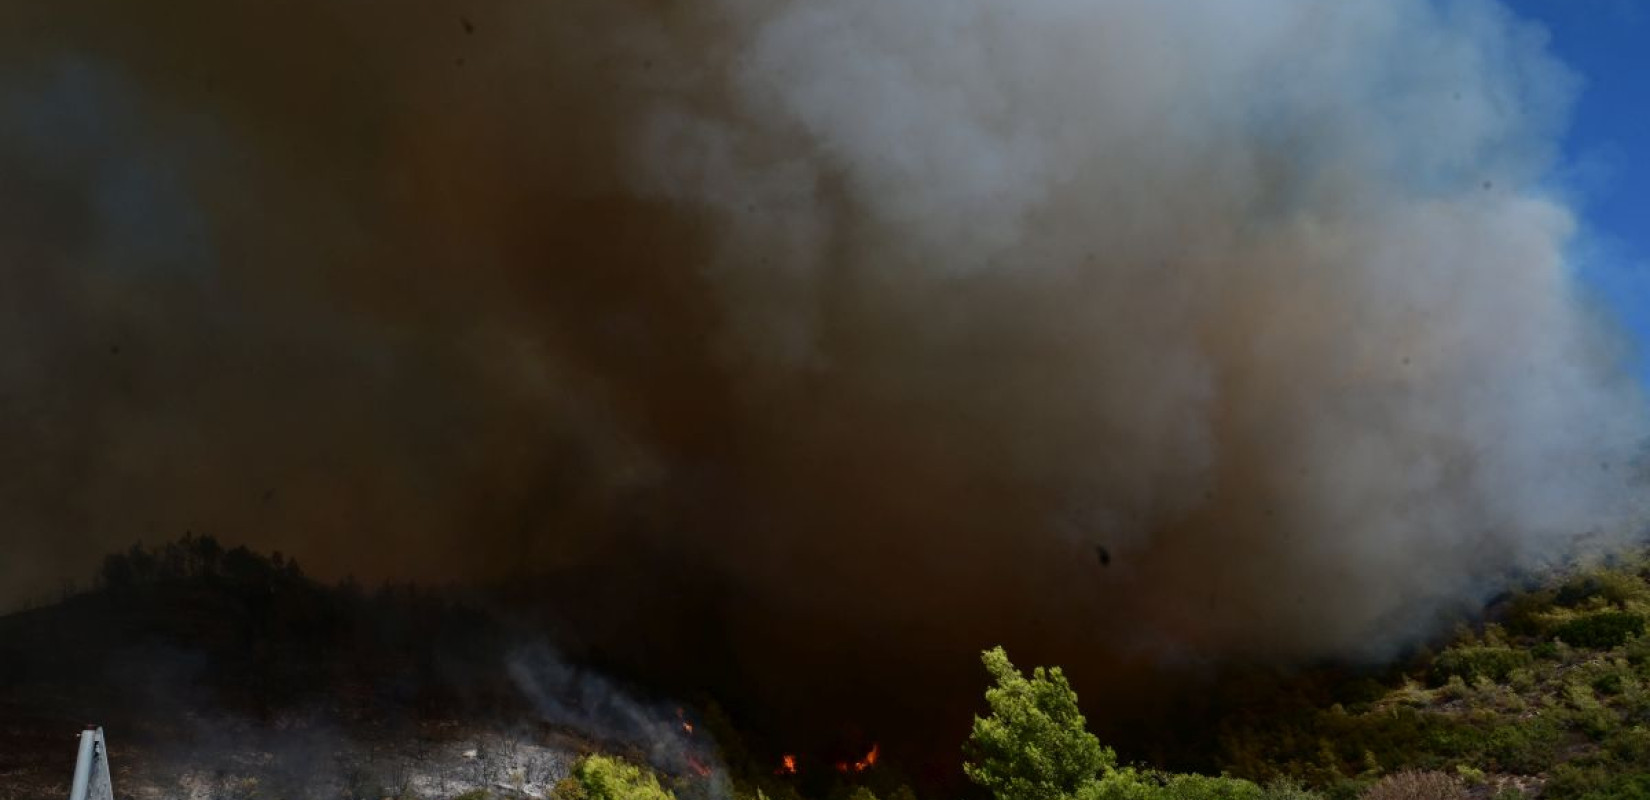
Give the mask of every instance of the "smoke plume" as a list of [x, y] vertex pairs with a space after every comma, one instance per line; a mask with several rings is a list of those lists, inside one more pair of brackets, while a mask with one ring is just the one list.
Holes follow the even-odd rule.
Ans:
[[971, 653], [1000, 640], [1032, 660], [1084, 665], [1379, 656], [1427, 631], [1440, 613], [1480, 599], [1500, 576], [1572, 555], [1581, 537], [1631, 530], [1633, 468], [1648, 422], [1618, 334], [1587, 299], [1565, 254], [1578, 222], [1549, 177], [1575, 79], [1547, 53], [1543, 33], [1491, 2], [1035, 0], [626, 0], [135, 4], [11, 3], [0, 14], [0, 439], [1, 602], [41, 596], [115, 546], [198, 531], [288, 553], [321, 574], [465, 581], [531, 574], [601, 576], [553, 613], [578, 635], [666, 673], [707, 662], [774, 713], [925, 692], [976, 684]]

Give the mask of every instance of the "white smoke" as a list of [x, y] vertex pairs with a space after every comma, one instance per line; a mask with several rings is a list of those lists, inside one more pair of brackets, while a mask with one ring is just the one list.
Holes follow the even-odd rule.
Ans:
[[[755, 373], [752, 409], [784, 408], [786, 424], [854, 426], [922, 439], [915, 474], [982, 471], [1042, 495], [998, 535], [1019, 539], [1075, 530], [1121, 551], [1135, 601], [1159, 619], [1147, 629], [1212, 645], [1337, 654], [1380, 652], [1444, 605], [1472, 598], [1490, 578], [1566, 555], [1580, 533], [1631, 533], [1639, 517], [1629, 479], [1646, 432], [1642, 393], [1625, 372], [1622, 349], [1579, 291], [1564, 256], [1576, 226], [1562, 198], [1543, 183], [1576, 79], [1546, 53], [1544, 35], [1492, 3], [1151, 2], [846, 0], [829, 3], [721, 3], [716, 10], [736, 22], [726, 69], [657, 117], [642, 140], [640, 184], [718, 215], [726, 233], [714, 275], [725, 299], [731, 360]], [[1207, 591], [1208, 607], [1179, 608]], [[732, 99], [707, 105], [697, 91]]]

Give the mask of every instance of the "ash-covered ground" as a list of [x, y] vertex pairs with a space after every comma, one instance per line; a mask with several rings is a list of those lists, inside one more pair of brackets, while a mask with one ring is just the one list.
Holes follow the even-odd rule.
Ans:
[[[245, 720], [207, 719], [192, 715], [183, 720], [138, 721], [110, 733], [126, 739], [110, 741], [111, 767], [117, 798], [140, 800], [250, 800], [254, 798], [451, 798], [483, 790], [493, 797], [545, 797], [591, 743], [565, 733], [541, 730], [471, 727], [452, 719], [391, 728], [364, 722], [345, 728], [313, 719], [283, 718], [268, 726]], [[67, 796], [76, 753], [73, 725], [63, 719], [8, 715], [0, 733], [0, 797], [6, 800]]]
[[707, 730], [694, 734], [697, 712], [641, 696], [564, 658], [552, 645], [465, 601], [459, 590], [321, 584], [288, 559], [221, 547], [210, 537], [190, 537], [154, 551], [138, 548], [108, 557], [92, 589], [0, 618], [0, 799], [66, 796], [77, 752], [75, 736], [89, 723], [106, 729], [118, 798], [448, 798], [483, 789], [495, 797], [544, 797], [581, 752], [622, 752], [667, 774], [710, 779], [718, 757]]

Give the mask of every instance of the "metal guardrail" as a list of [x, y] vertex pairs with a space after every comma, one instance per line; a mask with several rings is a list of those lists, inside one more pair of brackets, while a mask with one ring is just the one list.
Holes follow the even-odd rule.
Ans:
[[80, 734], [80, 747], [69, 800], [113, 800], [112, 783], [110, 777], [106, 744], [102, 727], [90, 726]]

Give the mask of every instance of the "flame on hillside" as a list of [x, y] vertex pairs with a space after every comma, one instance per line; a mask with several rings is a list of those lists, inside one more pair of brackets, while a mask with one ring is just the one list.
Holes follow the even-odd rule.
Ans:
[[837, 771], [844, 773], [853, 773], [864, 772], [876, 764], [880, 753], [880, 744], [873, 743], [871, 748], [862, 759], [852, 762], [842, 761], [835, 764]]

